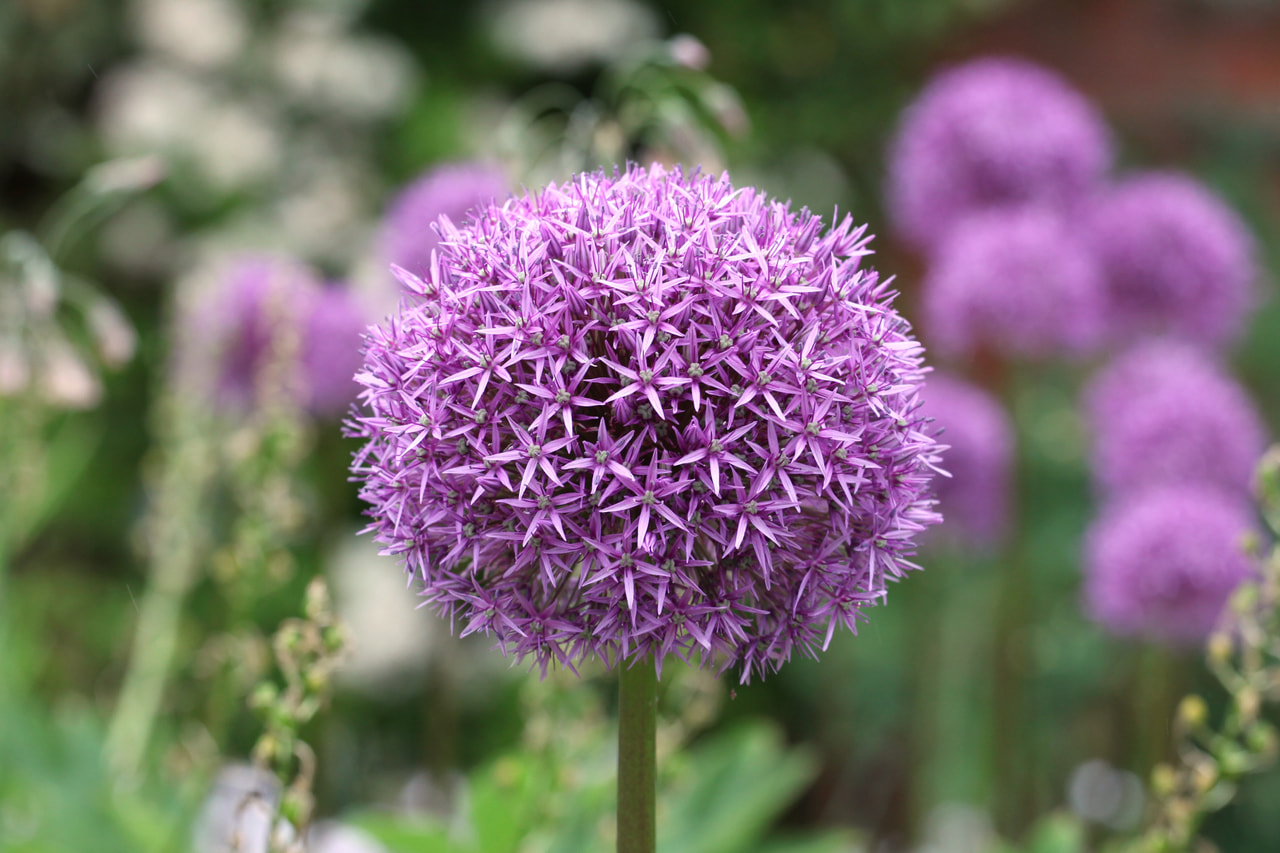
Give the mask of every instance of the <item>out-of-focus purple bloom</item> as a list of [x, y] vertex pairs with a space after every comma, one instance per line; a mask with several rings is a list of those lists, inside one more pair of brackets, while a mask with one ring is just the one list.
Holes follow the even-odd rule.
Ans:
[[475, 209], [492, 201], [505, 198], [509, 193], [509, 183], [498, 165], [481, 162], [463, 162], [440, 165], [429, 170], [400, 191], [390, 204], [382, 226], [382, 251], [386, 260], [420, 276], [429, 272], [431, 252], [439, 245], [439, 237], [435, 226], [442, 216], [447, 217], [457, 226], [462, 225], [468, 214]]
[[936, 531], [939, 535], [986, 545], [1000, 538], [1007, 524], [1011, 457], [1014, 444], [1013, 431], [1008, 416], [997, 400], [984, 390], [963, 380], [935, 373], [928, 378], [922, 412], [935, 420], [930, 431], [946, 447], [944, 467], [952, 476], [937, 478], [934, 483], [940, 510], [947, 521]]
[[1110, 165], [1112, 155], [1106, 123], [1092, 105], [1056, 73], [1023, 60], [1008, 58], [982, 58], [938, 74], [905, 112], [890, 151], [887, 194], [896, 230], [919, 249], [934, 249], [957, 222], [974, 212], [996, 206], [1029, 203], [1069, 205], [1091, 190]]
[[308, 381], [308, 408], [317, 414], [334, 415], [343, 413], [356, 398], [359, 388], [352, 378], [361, 366], [360, 342], [370, 319], [363, 303], [344, 285], [332, 283], [318, 291], [308, 317], [302, 350], [303, 368]]
[[942, 244], [923, 283], [922, 304], [925, 332], [940, 352], [961, 356], [985, 347], [1010, 356], [1033, 357], [1079, 354], [1099, 342], [1102, 326], [1102, 283], [1089, 247], [1057, 212], [1041, 207], [1016, 207], [977, 212], [957, 225]]
[[1178, 486], [1153, 490], [1110, 506], [1091, 528], [1086, 539], [1085, 600], [1089, 615], [1115, 634], [1142, 636], [1170, 643], [1198, 643], [1213, 630], [1231, 591], [1253, 571], [1243, 547], [1246, 535], [1255, 529], [1251, 508], [1245, 500], [1212, 489]]
[[1128, 178], [1099, 194], [1090, 204], [1085, 219], [1106, 284], [1112, 336], [1124, 340], [1143, 333], [1169, 333], [1180, 338], [1214, 346], [1225, 344], [1238, 335], [1252, 303], [1251, 289], [1257, 274], [1253, 241], [1250, 232], [1238, 215], [1206, 186], [1189, 176], [1175, 173], [1145, 173]]
[[894, 292], [862, 263], [869, 238], [847, 218], [825, 234], [819, 218], [721, 178], [633, 166], [620, 173], [597, 172], [480, 210], [465, 228], [446, 223], [436, 265], [425, 278], [400, 273], [412, 299], [367, 338], [361, 410], [350, 431], [368, 441], [353, 461], [378, 539], [419, 578], [425, 597], [464, 634], [489, 632], [507, 652], [566, 665], [597, 657], [611, 663], [643, 657], [720, 658], [747, 678], [779, 667], [795, 650], [811, 654], [885, 595], [886, 582], [907, 572], [916, 534], [939, 519], [928, 496], [937, 450], [918, 410], [923, 352], [892, 305]]
[[280, 376], [296, 403], [317, 415], [336, 415], [355, 399], [357, 388], [350, 375], [359, 365], [360, 338], [368, 319], [365, 309], [346, 289], [338, 285], [323, 286], [312, 270], [300, 263], [283, 258], [250, 255], [234, 259], [216, 276], [183, 318], [180, 356], [187, 370], [212, 371], [213, 391], [220, 402], [234, 408], [249, 408], [258, 400], [266, 372], [281, 358]]
[[1095, 479], [1106, 496], [1125, 494], [1158, 485], [1182, 483], [1217, 487], [1244, 496], [1250, 487], [1255, 467], [1265, 447], [1266, 430], [1248, 394], [1211, 356], [1189, 345], [1165, 341], [1148, 341], [1123, 354], [1094, 379], [1083, 395], [1094, 442], [1092, 463]]

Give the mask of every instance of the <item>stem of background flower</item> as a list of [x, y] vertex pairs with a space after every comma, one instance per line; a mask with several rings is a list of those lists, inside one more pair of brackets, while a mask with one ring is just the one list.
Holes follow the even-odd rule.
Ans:
[[650, 658], [619, 665], [619, 718], [617, 818], [617, 853], [652, 853], [655, 849], [656, 821], [655, 809], [656, 789], [656, 725], [657, 681], [654, 661]]
[[201, 523], [205, 494], [212, 470], [211, 445], [201, 431], [205, 421], [175, 399], [161, 402], [161, 428], [167, 441], [145, 528], [150, 564], [149, 583], [142, 599], [125, 678], [111, 721], [105, 746], [112, 770], [128, 778], [139, 771], [159, 709], [175, 650], [183, 603], [196, 577], [202, 549]]
[[1173, 747], [1173, 737], [1169, 726], [1154, 723], [1173, 719], [1178, 699], [1185, 691], [1181, 689], [1178, 661], [1168, 650], [1154, 643], [1147, 643], [1138, 653], [1135, 683], [1138, 688], [1133, 694], [1132, 724], [1136, 739], [1134, 759], [1142, 777], [1147, 778], [1155, 765], [1169, 757]]

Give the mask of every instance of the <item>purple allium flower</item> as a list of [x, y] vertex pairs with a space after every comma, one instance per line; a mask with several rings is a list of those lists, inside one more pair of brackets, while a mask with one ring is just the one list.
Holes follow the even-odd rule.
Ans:
[[422, 277], [429, 272], [432, 249], [437, 247], [439, 240], [435, 225], [442, 216], [446, 216], [456, 225], [462, 225], [468, 213], [492, 200], [505, 198], [509, 193], [509, 184], [498, 165], [480, 162], [461, 162], [442, 165], [432, 168], [405, 187], [391, 202], [382, 226], [382, 251], [386, 260]]
[[302, 351], [302, 363], [309, 393], [308, 408], [315, 413], [325, 415], [341, 414], [355, 401], [359, 388], [352, 378], [361, 366], [360, 342], [370, 320], [369, 311], [344, 284], [331, 283], [319, 290], [307, 318]]
[[922, 412], [934, 420], [931, 431], [947, 448], [944, 467], [952, 476], [935, 479], [935, 489], [945, 524], [936, 530], [942, 535], [984, 544], [997, 540], [1003, 534], [1008, 516], [1008, 499], [1012, 449], [1014, 445], [1013, 429], [1007, 414], [997, 400], [980, 387], [959, 379], [934, 373], [927, 381]]
[[1165, 341], [1149, 341], [1122, 355], [1092, 381], [1083, 394], [1094, 443], [1092, 465], [1096, 481], [1107, 496], [1130, 493], [1157, 485], [1183, 483], [1217, 487], [1241, 495], [1248, 494], [1256, 465], [1266, 446], [1266, 429], [1248, 394], [1212, 357], [1189, 345]]
[[925, 332], [941, 352], [953, 355], [970, 354], [982, 347], [1013, 356], [1042, 357], [1058, 354], [1079, 354], [1098, 342], [1102, 326], [1102, 283], [1088, 246], [1057, 212], [1041, 207], [1011, 207], [975, 213], [958, 224], [942, 244], [922, 284], [922, 308]]
[[1110, 137], [1103, 119], [1090, 103], [1056, 73], [1023, 60], [1008, 58], [984, 58], [951, 69], [937, 75], [905, 112], [890, 151], [887, 194], [895, 226], [904, 238], [921, 249], [933, 249], [957, 222], [973, 212], [995, 206], [1028, 203], [1063, 205], [1082, 197], [1111, 165]]
[[1211, 345], [1224, 345], [1239, 333], [1253, 301], [1251, 289], [1257, 273], [1252, 235], [1235, 211], [1199, 181], [1178, 173], [1146, 173], [1125, 179], [1097, 196], [1089, 206], [1088, 229], [1105, 279], [1112, 335], [1123, 340], [1139, 333], [1166, 332], [1188, 340]]
[[1086, 574], [1084, 591], [1087, 612], [1109, 630], [1119, 635], [1138, 635], [1173, 643], [1195, 643], [1203, 640], [1213, 629], [1233, 589], [1253, 571], [1244, 549], [1245, 536], [1256, 528], [1249, 503], [1240, 498], [1189, 486], [1177, 486], [1153, 490], [1111, 506], [1093, 525], [1086, 536]]
[[368, 440], [353, 464], [379, 540], [419, 577], [425, 597], [465, 633], [491, 632], [505, 651], [569, 665], [593, 657], [612, 663], [645, 655], [712, 658], [741, 667], [743, 680], [779, 667], [795, 649], [812, 655], [910, 568], [915, 534], [939, 519], [927, 494], [937, 455], [918, 408], [923, 352], [892, 305], [894, 292], [862, 263], [869, 238], [848, 219], [825, 234], [819, 218], [712, 176], [632, 166], [620, 173], [596, 172], [482, 209], [465, 228], [447, 224], [429, 275], [400, 274], [413, 299], [367, 336], [361, 410], [350, 431]]
[[337, 285], [323, 286], [311, 269], [291, 259], [251, 255], [234, 259], [210, 284], [183, 318], [183, 357], [189, 370], [215, 364], [214, 392], [221, 403], [236, 408], [248, 408], [257, 400], [264, 373], [273, 358], [290, 358], [295, 365], [284, 374], [297, 403], [317, 415], [336, 415], [355, 399], [357, 388], [350, 375], [361, 364], [357, 354], [368, 317], [362, 305], [344, 288]]

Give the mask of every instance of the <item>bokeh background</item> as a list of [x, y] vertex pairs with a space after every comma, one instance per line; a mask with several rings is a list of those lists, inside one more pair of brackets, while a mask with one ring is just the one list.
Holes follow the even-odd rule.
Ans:
[[[1280, 304], [1273, 298], [1280, 216], [1280, 5], [1268, 0], [690, 0], [496, 0], [476, 3], [364, 0], [9, 0], [0, 6], [0, 231], [38, 232], [94, 165], [114, 157], [156, 156], [165, 178], [121, 202], [61, 252], [60, 267], [115, 299], [137, 333], [136, 355], [42, 423], [41, 509], [9, 554], [4, 666], [26, 674], [4, 720], [12, 774], [0, 788], [0, 850], [91, 849], [158, 812], [195, 822], [210, 780], [224, 762], [246, 761], [263, 725], [244, 700], [270, 663], [225, 676], [298, 608], [310, 578], [326, 576], [353, 640], [329, 706], [302, 728], [319, 757], [314, 789], [318, 817], [443, 815], [457, 809], [458, 790], [482, 790], [503, 757], [525, 755], [535, 724], [582, 743], [552, 750], [558, 770], [576, 767], [612, 701], [607, 674], [543, 685], [474, 638], [461, 643], [408, 593], [396, 565], [358, 534], [362, 507], [345, 473], [355, 446], [332, 417], [311, 422], [287, 477], [299, 518], [278, 524], [290, 567], [237, 605], [218, 576], [218, 562], [248, 504], [227, 487], [184, 534], [204, 541], [176, 631], [176, 654], [145, 763], [127, 804], [96, 757], [123, 682], [149, 569], [146, 520], [156, 512], [158, 470], [166, 466], [164, 401], [182, 380], [171, 366], [181, 294], [240, 251], [285, 253], [376, 303], [390, 286], [378, 225], [397, 189], [437, 163], [483, 159], [529, 187], [614, 156], [700, 163], [824, 214], [847, 210], [877, 233], [875, 266], [898, 277], [904, 311], [912, 317], [925, 262], [893, 237], [884, 205], [885, 151], [904, 107], [939, 68], [987, 54], [1022, 56], [1056, 70], [1098, 105], [1115, 133], [1121, 168], [1176, 167], [1195, 173], [1246, 218], [1260, 249], [1262, 301], [1229, 359], [1270, 425], [1280, 425]], [[1017, 427], [1016, 532], [1006, 549], [965, 551], [935, 544], [855, 636], [838, 636], [820, 661], [797, 660], [773, 678], [743, 686], [690, 672], [670, 700], [681, 748], [724, 770], [700, 789], [744, 809], [724, 812], [723, 827], [755, 821], [744, 775], [793, 769], [765, 798], [758, 836], [826, 832], [814, 845], [767, 849], [969, 851], [1026, 841], [1047, 814], [1075, 815], [1092, 844], [1139, 826], [1151, 767], [1172, 750], [1170, 723], [1178, 696], [1194, 688], [1220, 704], [1198, 654], [1109, 636], [1081, 611], [1081, 536], [1095, 508], [1077, 392], [1091, 362], [1010, 369], [1004, 393]], [[1254, 777], [1205, 830], [1221, 851], [1269, 851], [1280, 836], [1280, 772]], [[629, 62], [684, 33], [703, 44], [710, 63], [683, 85], [695, 94], [644, 106], [656, 84]], [[91, 847], [39, 840], [51, 812], [91, 827]], [[688, 850], [766, 849], [720, 834]], [[1001, 578], [1013, 571], [1024, 579], [1015, 604], [1001, 603]], [[732, 766], [733, 749], [747, 755], [754, 736], [758, 763]], [[574, 690], [594, 695], [598, 708], [565, 701]], [[169, 842], [192, 835], [160, 820]]]

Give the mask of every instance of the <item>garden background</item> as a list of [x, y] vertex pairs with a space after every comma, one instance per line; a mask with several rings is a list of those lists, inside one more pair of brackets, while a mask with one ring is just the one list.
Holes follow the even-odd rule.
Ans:
[[[389, 286], [378, 223], [398, 189], [438, 163], [493, 161], [518, 185], [560, 178], [610, 155], [727, 167], [737, 184], [752, 183], [828, 217], [833, 209], [871, 224], [875, 266], [898, 277], [902, 307], [914, 319], [925, 263], [895, 236], [885, 212], [886, 151], [903, 109], [940, 68], [980, 56], [1014, 55], [1058, 71], [1098, 106], [1113, 130], [1120, 168], [1172, 167], [1194, 172], [1246, 218], [1259, 247], [1261, 300], [1230, 360], [1273, 432], [1280, 423], [1280, 302], [1273, 298], [1280, 221], [1280, 6], [1268, 0], [508, 0], [473, 4], [413, 0], [8, 0], [0, 9], [0, 232], [33, 234], [48, 247], [70, 206], [91, 207], [54, 258], [62, 277], [110, 296], [136, 331], [136, 351], [31, 405], [40, 387], [7, 395], [4, 625], [0, 628], [0, 850], [217, 849], [201, 834], [210, 828], [209, 786], [262, 785], [247, 769], [229, 783], [225, 764], [246, 762], [285, 705], [259, 689], [278, 680], [270, 639], [284, 620], [300, 617], [312, 577], [326, 577], [350, 643], [332, 675], [332, 696], [293, 730], [315, 750], [313, 848], [323, 850], [606, 850], [612, 698], [610, 675], [584, 670], [583, 682], [559, 672], [543, 683], [478, 637], [455, 641], [428, 609], [419, 609], [394, 562], [360, 536], [362, 505], [346, 471], [359, 442], [342, 436], [339, 418], [258, 420], [219, 433], [186, 398], [172, 360], [188, 284], [239, 251], [286, 253], [373, 297]], [[1203, 691], [1212, 710], [1223, 706], [1198, 651], [1108, 636], [1081, 608], [1081, 537], [1096, 509], [1078, 391], [1099, 361], [1011, 365], [1000, 379], [1018, 436], [1015, 531], [1004, 549], [956, 549], [934, 540], [922, 553], [924, 571], [895, 586], [855, 637], [839, 634], [819, 661], [796, 660], [771, 677], [740, 686], [732, 674], [676, 672], [664, 700], [665, 777], [675, 791], [659, 816], [671, 827], [666, 850], [998, 850], [999, 838], [1015, 844], [1086, 843], [1134, 832], [1149, 801], [1148, 774], [1172, 753], [1177, 700], [1189, 690]], [[137, 764], [124, 772], [103, 757], [157, 549], [187, 547], [193, 571], [174, 617], [172, 669]], [[1280, 771], [1252, 777], [1204, 830], [1221, 851], [1273, 850], [1280, 835]], [[111, 344], [72, 304], [57, 319], [75, 343]], [[473, 847], [426, 847], [462, 820]], [[92, 171], [111, 158], [149, 156], [128, 170]], [[0, 288], [14, 289], [20, 264], [7, 255]], [[330, 693], [327, 661], [308, 691]], [[328, 624], [322, 601], [307, 614], [309, 627]], [[1023, 582], [1012, 600], [1001, 579], [1014, 572]], [[183, 438], [184, 424], [203, 423], [204, 438]]]

